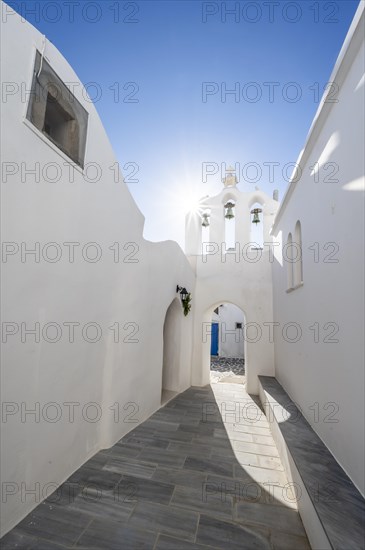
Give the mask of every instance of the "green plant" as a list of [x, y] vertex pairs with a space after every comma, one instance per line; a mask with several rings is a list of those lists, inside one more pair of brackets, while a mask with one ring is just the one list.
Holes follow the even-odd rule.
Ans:
[[192, 299], [191, 297], [191, 293], [188, 293], [184, 299], [183, 298], [182, 302], [184, 313], [184, 315], [187, 316], [191, 309], [191, 303]]

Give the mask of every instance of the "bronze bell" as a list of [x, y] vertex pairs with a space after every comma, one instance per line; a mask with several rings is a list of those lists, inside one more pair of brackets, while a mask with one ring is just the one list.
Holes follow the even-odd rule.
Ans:
[[234, 204], [230, 202], [228, 202], [225, 206], [226, 210], [225, 217], [226, 219], [230, 219], [234, 218], [234, 215], [233, 210]]
[[202, 226], [204, 227], [208, 227], [210, 224], [208, 218], [208, 214], [204, 213], [206, 214], [203, 214], [202, 218], [203, 218], [202, 222]]
[[253, 216], [252, 223], [256, 224], [260, 223], [259, 213], [263, 212], [262, 211], [260, 208], [256, 208], [251, 211], [251, 214], [253, 214]]

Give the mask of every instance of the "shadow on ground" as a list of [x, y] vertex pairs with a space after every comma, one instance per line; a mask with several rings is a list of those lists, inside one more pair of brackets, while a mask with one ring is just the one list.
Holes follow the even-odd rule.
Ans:
[[54, 550], [64, 548], [96, 550], [136, 550], [216, 549], [309, 550], [309, 546], [296, 505], [295, 498], [287, 481], [265, 417], [261, 409], [246, 392], [242, 384], [216, 384], [202, 388], [191, 388], [176, 397], [129, 433], [110, 449], [99, 452], [78, 470], [44, 502], [39, 505], [1, 541], [1, 550], [18, 549]]

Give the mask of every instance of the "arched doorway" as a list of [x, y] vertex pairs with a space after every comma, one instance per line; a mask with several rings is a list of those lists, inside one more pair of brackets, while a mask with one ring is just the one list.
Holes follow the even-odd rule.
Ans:
[[182, 307], [179, 299], [175, 298], [171, 303], [166, 313], [163, 330], [163, 357], [162, 374], [161, 397], [161, 405], [165, 404], [176, 395], [179, 391], [181, 363], [182, 316]]
[[246, 354], [246, 349], [244, 336], [245, 320], [245, 315], [241, 308], [234, 304], [229, 302], [221, 302], [219, 305], [211, 307], [207, 312], [207, 317], [211, 319], [206, 324], [205, 330], [207, 337], [205, 342], [203, 338], [203, 361], [209, 360], [210, 382], [224, 381], [245, 384]]

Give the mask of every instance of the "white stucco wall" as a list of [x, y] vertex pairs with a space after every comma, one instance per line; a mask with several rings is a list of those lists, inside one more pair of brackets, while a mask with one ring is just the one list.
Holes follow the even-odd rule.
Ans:
[[[194, 326], [192, 380], [194, 385], [204, 385], [209, 383], [210, 371], [210, 329], [213, 311], [218, 306], [224, 303], [233, 304], [243, 311], [246, 322], [244, 336], [246, 343], [245, 359], [247, 386], [249, 393], [258, 394], [258, 374], [274, 375], [274, 353], [269, 324], [273, 321], [272, 298], [272, 281], [271, 264], [273, 260], [270, 231], [279, 203], [260, 190], [250, 193], [241, 191], [235, 187], [223, 188], [218, 196], [205, 198], [201, 205], [210, 209], [210, 242], [202, 248], [201, 239], [201, 220], [199, 214], [189, 214], [186, 219], [186, 249], [190, 262], [196, 273], [195, 301], [193, 309], [194, 317]], [[252, 251], [250, 243], [251, 223], [250, 209], [257, 201], [262, 205], [261, 222], [264, 228], [264, 250]], [[230, 199], [235, 201], [235, 228], [236, 246], [234, 250], [225, 253], [225, 231], [224, 204]]]
[[[286, 263], [282, 260], [281, 247], [276, 248], [276, 260], [273, 266], [274, 304], [274, 316], [277, 323], [275, 342], [275, 374], [280, 382], [359, 489], [364, 493], [364, 200], [364, 3], [358, 11], [330, 80], [339, 86], [338, 102], [321, 104], [305, 147], [298, 161], [303, 175], [297, 184], [292, 183], [278, 213], [273, 233], [278, 243], [285, 243], [289, 232], [293, 233], [297, 220], [301, 221], [303, 261], [303, 286], [286, 293]], [[302, 335], [297, 343], [290, 343], [283, 338], [282, 329], [288, 321], [299, 324]], [[317, 161], [321, 167], [315, 175], [311, 168]], [[331, 178], [339, 181], [327, 182], [325, 178], [335, 171]], [[289, 333], [289, 339], [295, 339], [295, 330]]]
[[[3, 341], [2, 396], [5, 406], [2, 427], [2, 479], [4, 492], [2, 507], [2, 534], [9, 530], [50, 492], [99, 449], [109, 447], [137, 425], [134, 420], [143, 421], [160, 406], [163, 357], [163, 330], [166, 311], [176, 296], [176, 284], [182, 285], [191, 290], [194, 286], [194, 274], [184, 254], [175, 242], [149, 243], [142, 238], [144, 219], [121, 178], [116, 183], [113, 169], [116, 159], [94, 106], [83, 98], [81, 84], [70, 66], [50, 42], [46, 42], [45, 57], [63, 82], [79, 83], [73, 93], [89, 113], [85, 163], [96, 163], [101, 176], [97, 182], [85, 181], [85, 172], [75, 167], [73, 183], [69, 177], [70, 160], [25, 120], [27, 104], [21, 95], [22, 86], [30, 89], [36, 48], [42, 52], [43, 36], [31, 26], [13, 14], [1, 28], [2, 54], [1, 71], [7, 94], [2, 106], [2, 158], [3, 166], [2, 201], [2, 235], [5, 246], [3, 258]], [[170, 378], [176, 392], [191, 386], [192, 314], [185, 318], [182, 309], [174, 313], [181, 330], [175, 337], [183, 339], [179, 358], [174, 366], [177, 379]], [[21, 242], [30, 250], [40, 243], [40, 261], [30, 254], [21, 259]], [[69, 261], [69, 247], [63, 243], [76, 243], [74, 262]], [[33, 489], [38, 485], [41, 494], [24, 498], [24, 491]], [[24, 329], [33, 329], [39, 323], [40, 337], [24, 333]], [[70, 323], [76, 323], [73, 343], [69, 338]], [[98, 262], [88, 261], [97, 250], [102, 252]], [[37, 162], [40, 178], [24, 171], [35, 168]], [[62, 255], [57, 262], [48, 261], [60, 250]], [[60, 180], [51, 182], [57, 170], [61, 172]], [[99, 328], [101, 338], [91, 344]], [[57, 243], [57, 247], [43, 248], [47, 243]], [[39, 408], [35, 415], [25, 412]], [[117, 248], [114, 243], [118, 243], [119, 259], [115, 255]], [[74, 421], [69, 409], [74, 408]], [[95, 177], [91, 168], [88, 177]]]

